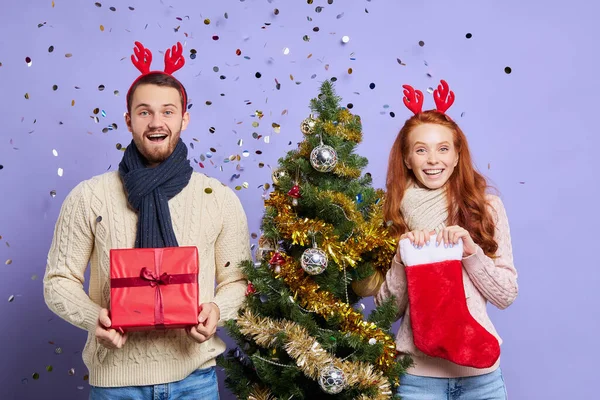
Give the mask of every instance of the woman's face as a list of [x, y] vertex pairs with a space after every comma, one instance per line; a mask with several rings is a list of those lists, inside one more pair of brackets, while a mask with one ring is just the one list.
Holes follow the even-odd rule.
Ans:
[[435, 189], [443, 187], [449, 179], [458, 163], [458, 154], [454, 145], [453, 133], [449, 128], [436, 124], [421, 124], [411, 131], [408, 138], [409, 144], [409, 150], [405, 161], [406, 165], [413, 173], [418, 182], [422, 185], [430, 189]]

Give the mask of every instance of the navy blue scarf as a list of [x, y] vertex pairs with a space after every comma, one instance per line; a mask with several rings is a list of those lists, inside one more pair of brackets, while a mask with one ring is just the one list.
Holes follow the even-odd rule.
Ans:
[[138, 223], [135, 244], [136, 248], [148, 248], [177, 247], [178, 243], [173, 228], [169, 209], [168, 201], [186, 187], [191, 177], [193, 170], [187, 157], [187, 148], [180, 138], [177, 146], [171, 155], [159, 165], [153, 168], [146, 167], [146, 161], [132, 141], [125, 151], [123, 158], [119, 165], [119, 171], [130, 206], [138, 213]]

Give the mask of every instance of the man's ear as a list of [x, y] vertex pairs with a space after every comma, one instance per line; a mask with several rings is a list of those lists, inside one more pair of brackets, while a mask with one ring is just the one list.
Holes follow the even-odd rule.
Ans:
[[129, 132], [132, 132], [131, 123], [131, 118], [129, 113], [126, 113], [125, 116], [125, 122], [127, 126]]
[[189, 112], [186, 111], [183, 116], [182, 120], [182, 124], [181, 129], [182, 131], [186, 129], [189, 123], [190, 119], [190, 117]]

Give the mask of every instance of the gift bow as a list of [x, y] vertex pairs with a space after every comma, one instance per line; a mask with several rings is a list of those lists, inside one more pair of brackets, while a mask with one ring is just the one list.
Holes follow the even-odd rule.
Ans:
[[150, 282], [150, 286], [154, 287], [157, 285], [166, 285], [171, 283], [172, 275], [165, 272], [158, 276], [152, 271], [145, 267], [143, 267], [140, 272], [140, 278], [141, 278]]

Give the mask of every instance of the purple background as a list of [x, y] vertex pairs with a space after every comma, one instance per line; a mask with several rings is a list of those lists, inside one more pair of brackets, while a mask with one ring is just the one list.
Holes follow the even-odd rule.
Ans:
[[[131, 141], [123, 120], [126, 90], [138, 74], [129, 61], [135, 39], [141, 41], [154, 52], [154, 68], [163, 68], [161, 52], [178, 40], [184, 42], [185, 68], [176, 74], [187, 87], [192, 108], [190, 128], [181, 136], [190, 146], [190, 156], [206, 166], [197, 169], [233, 187], [247, 183], [238, 193], [248, 214], [251, 232], [257, 233], [263, 209], [261, 185], [270, 181], [270, 167], [300, 140], [299, 124], [309, 113], [308, 105], [323, 78], [338, 77], [337, 91], [363, 120], [364, 140], [358, 151], [370, 159], [369, 170], [377, 187], [383, 187], [388, 149], [409, 112], [402, 105], [401, 85], [407, 82], [424, 91], [446, 78], [458, 98], [449, 112], [467, 133], [477, 165], [501, 191], [511, 223], [515, 262], [521, 291], [514, 305], [502, 312], [490, 307], [491, 316], [504, 340], [502, 365], [511, 399], [593, 399], [592, 384], [597, 382], [599, 263], [591, 252], [598, 240], [599, 214], [591, 208], [598, 196], [597, 154], [600, 140], [593, 115], [598, 112], [597, 40], [600, 32], [593, 20], [600, 10], [595, 2], [579, 0], [431, 1], [336, 0], [330, 5], [325, 1], [248, 1], [134, 0], [94, 5], [94, 1], [58, 0], [23, 0], [4, 4], [0, 13], [0, 113], [2, 125], [0, 136], [0, 242], [1, 385], [4, 399], [85, 399], [88, 391], [81, 354], [86, 334], [54, 316], [43, 303], [42, 279], [54, 225], [63, 199], [78, 182], [116, 168], [123, 154], [115, 146]], [[105, 111], [97, 124], [91, 117], [95, 107]], [[433, 108], [433, 98], [426, 92], [426, 108]], [[241, 162], [227, 162], [231, 156], [241, 155]], [[190, 59], [190, 49], [197, 49], [197, 59]], [[281, 124], [281, 133], [276, 133], [271, 123]], [[222, 398], [233, 398], [222, 386]], [[118, 129], [101, 132], [114, 122]], [[343, 35], [351, 37], [348, 44], [340, 43]], [[30, 68], [24, 58], [32, 57]]]

